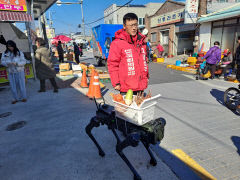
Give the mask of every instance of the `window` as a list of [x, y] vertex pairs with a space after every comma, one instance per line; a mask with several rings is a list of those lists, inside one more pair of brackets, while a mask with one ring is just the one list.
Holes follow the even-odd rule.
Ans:
[[213, 46], [215, 41], [219, 41], [221, 43], [222, 36], [222, 32], [223, 28], [222, 27], [220, 28], [214, 28], [212, 29], [211, 42], [211, 46]]
[[213, 22], [213, 26], [222, 26], [223, 25], [223, 21], [216, 21], [218, 22]]
[[168, 45], [169, 37], [169, 31], [167, 30], [165, 31], [160, 31], [161, 35], [161, 43], [164, 45]]
[[240, 0], [235, 0], [235, 2], [240, 2]]
[[222, 42], [221, 48], [224, 49], [230, 49], [230, 50], [232, 53], [234, 49], [234, 45], [235, 31], [235, 27], [233, 26], [231, 27], [224, 27], [223, 31]]
[[139, 25], [145, 25], [145, 19], [143, 18], [139, 18], [138, 21]]
[[224, 21], [224, 25], [235, 24], [237, 24], [237, 19], [230, 19], [232, 20], [228, 20]]
[[225, 3], [229, 1], [227, 0], [217, 0], [217, 2], [221, 3]]
[[151, 33], [151, 42], [156, 42], [157, 40], [157, 34], [155, 33]]

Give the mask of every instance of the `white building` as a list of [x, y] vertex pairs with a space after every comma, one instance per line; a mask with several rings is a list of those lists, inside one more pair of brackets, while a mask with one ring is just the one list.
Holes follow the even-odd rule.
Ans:
[[119, 6], [115, 4], [113, 4], [106, 9], [104, 11], [104, 23], [107, 24], [123, 24], [123, 16], [128, 13], [134, 13], [138, 16], [139, 20], [139, 25], [143, 27], [145, 26], [145, 19], [144, 19], [146, 14], [148, 15], [152, 15], [161, 7], [162, 3], [149, 3], [145, 5], [128, 5], [124, 7], [120, 8], [122, 6]]

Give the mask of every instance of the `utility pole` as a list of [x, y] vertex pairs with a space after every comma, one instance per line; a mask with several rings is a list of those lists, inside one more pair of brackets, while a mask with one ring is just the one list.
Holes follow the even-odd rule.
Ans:
[[50, 36], [49, 47], [51, 52], [52, 50], [52, 46], [51, 41], [53, 37], [53, 32], [52, 25], [53, 23], [52, 18], [52, 14], [51, 13], [53, 12], [49, 11], [49, 28], [50, 32]]
[[[207, 12], [207, 0], [199, 0], [198, 11], [198, 18], [202, 17], [201, 16], [201, 15], [205, 15]], [[198, 43], [200, 43], [199, 36], [200, 28], [201, 24], [196, 24], [195, 35], [195, 39], [196, 45], [194, 49], [194, 52], [198, 52], [198, 50], [201, 45]]]
[[85, 39], [85, 28], [84, 21], [83, 8], [83, 0], [81, 0], [80, 4], [81, 2], [81, 6], [82, 18], [82, 25], [83, 31], [84, 41]]
[[82, 17], [82, 24], [83, 32], [84, 40], [85, 38], [85, 27], [84, 22], [83, 7], [83, 0], [79, 0], [78, 2], [63, 2], [60, 0], [59, 0], [55, 3], [60, 6], [60, 5], [64, 4], [68, 5], [75, 4], [80, 4], [81, 5]]
[[29, 48], [31, 54], [32, 64], [34, 76], [35, 81], [36, 79], [36, 74], [35, 63], [35, 59], [33, 47], [33, 43], [31, 33], [32, 29], [31, 24], [34, 24], [34, 20], [33, 7], [33, 0], [31, 0], [27, 2], [27, 10], [28, 8], [27, 13], [30, 14], [32, 17], [32, 22], [30, 23], [31, 22], [26, 22], [25, 24], [28, 36]]

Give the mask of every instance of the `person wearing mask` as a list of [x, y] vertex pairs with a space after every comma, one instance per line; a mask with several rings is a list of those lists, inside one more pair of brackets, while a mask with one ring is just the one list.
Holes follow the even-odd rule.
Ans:
[[75, 60], [78, 65], [80, 61], [79, 62], [79, 57], [80, 53], [78, 45], [77, 46], [76, 42], [73, 42], [74, 48]]
[[[1, 63], [2, 65], [7, 67], [8, 72], [8, 76], [10, 84], [11, 90], [13, 97], [13, 99], [12, 104], [16, 104], [19, 101], [26, 102], [27, 100], [26, 89], [25, 84], [25, 80], [24, 65], [26, 64], [26, 60], [23, 53], [18, 49], [15, 42], [11, 40], [10, 40], [6, 42], [6, 51], [2, 54]], [[20, 92], [18, 96], [18, 91]]]
[[210, 48], [208, 52], [206, 54], [202, 59], [206, 59], [206, 64], [209, 68], [211, 73], [211, 75], [210, 79], [214, 79], [215, 78], [216, 64], [218, 64], [220, 62], [221, 58], [221, 54], [220, 43], [217, 41], [215, 41], [214, 44], [214, 46]]
[[37, 38], [36, 41], [37, 50], [36, 51], [35, 57], [36, 63], [35, 61], [36, 73], [37, 77], [40, 81], [40, 90], [37, 92], [44, 92], [46, 91], [45, 86], [45, 80], [48, 79], [49, 79], [54, 89], [54, 92], [57, 93], [58, 91], [58, 87], [56, 83], [55, 78], [56, 74], [53, 68], [53, 64], [52, 63], [50, 54], [49, 50], [45, 47], [46, 43], [42, 38]]
[[59, 58], [59, 62], [62, 63], [64, 63], [64, 52], [62, 46], [61, 41], [58, 41], [57, 50]]
[[108, 68], [110, 75], [112, 85], [115, 90], [119, 90], [123, 95], [130, 89], [134, 91], [134, 95], [135, 93], [144, 91], [148, 85], [149, 72], [148, 74], [147, 56], [146, 49], [145, 36], [141, 34], [138, 30], [138, 18], [136, 14], [132, 13], [129, 13], [123, 16], [123, 29], [118, 30], [115, 34], [115, 40], [111, 43], [110, 48], [108, 59]]

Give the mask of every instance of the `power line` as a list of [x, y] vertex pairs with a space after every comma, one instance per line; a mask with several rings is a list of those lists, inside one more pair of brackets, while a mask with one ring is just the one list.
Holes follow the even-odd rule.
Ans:
[[94, 21], [90, 23], [86, 23], [85, 25], [89, 25], [97, 22], [105, 18], [106, 17], [107, 17], [120, 9], [131, 3], [133, 0], [131, 0], [129, 1], [123, 5], [119, 7], [119, 8], [107, 15]]

